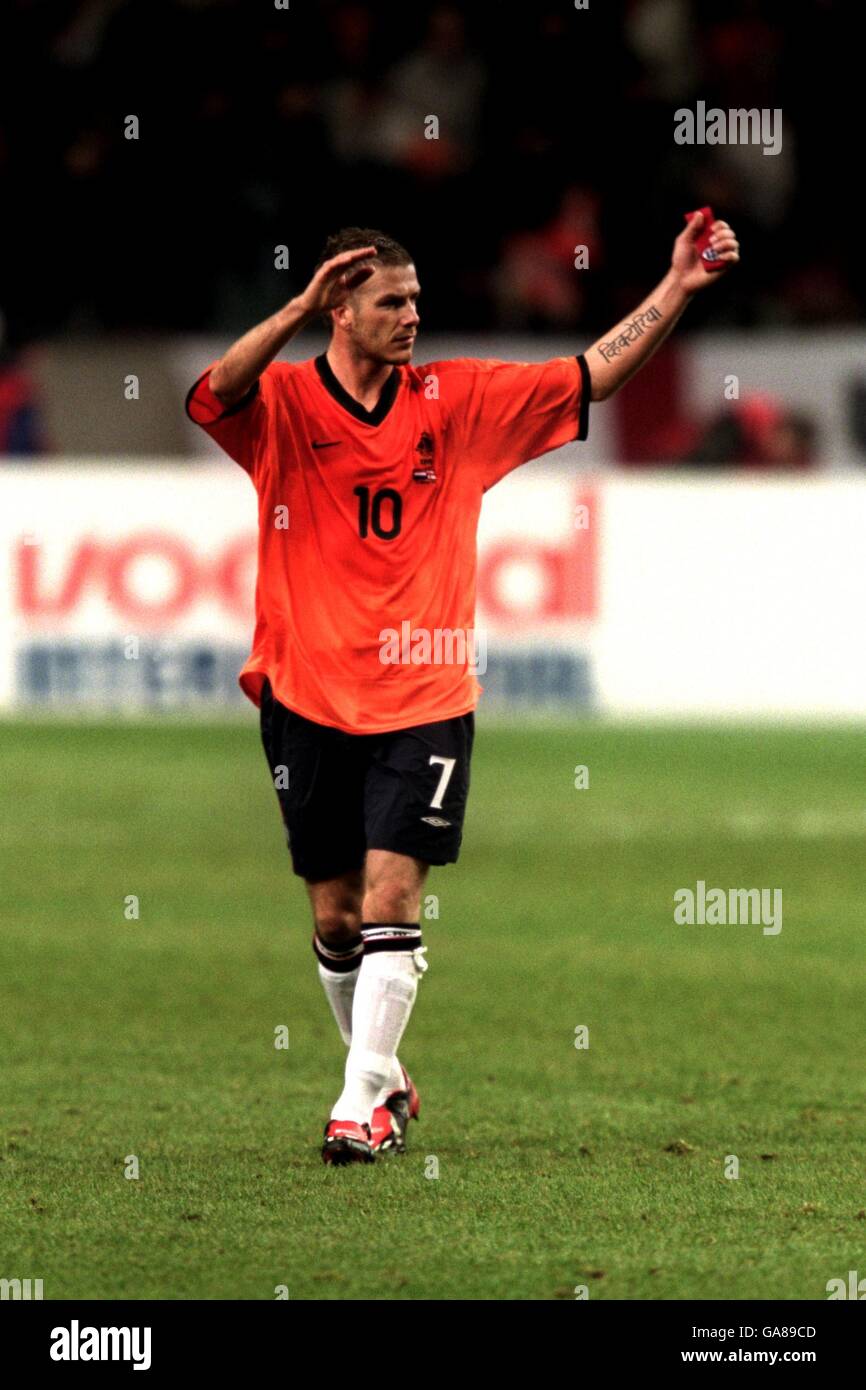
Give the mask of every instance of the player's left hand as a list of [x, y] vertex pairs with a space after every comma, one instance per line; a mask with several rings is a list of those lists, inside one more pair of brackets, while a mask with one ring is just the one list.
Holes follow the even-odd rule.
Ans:
[[710, 245], [718, 254], [723, 264], [721, 268], [712, 272], [706, 272], [695, 244], [704, 228], [704, 215], [698, 211], [675, 241], [672, 259], [672, 267], [686, 293], [691, 294], [705, 287], [724, 274], [740, 260], [739, 243], [731, 227], [725, 220], [715, 220], [712, 225]]

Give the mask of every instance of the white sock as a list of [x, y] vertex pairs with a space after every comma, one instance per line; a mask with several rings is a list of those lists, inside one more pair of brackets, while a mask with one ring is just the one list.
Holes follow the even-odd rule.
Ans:
[[319, 962], [318, 969], [319, 977], [330, 1005], [343, 1041], [348, 1049], [352, 1039], [352, 1013], [355, 988], [360, 971], [360, 964], [354, 971], [338, 974], [328, 969]]
[[392, 1092], [405, 1089], [405, 1085], [402, 1067], [396, 1055], [391, 1058], [391, 1070], [387, 1083], [380, 1090], [374, 1102], [374, 1108], [381, 1106]]
[[313, 950], [318, 962], [319, 976], [345, 1046], [350, 1047], [352, 1031], [351, 1024], [354, 991], [363, 957], [363, 942], [360, 936], [348, 942], [335, 945], [325, 943], [315, 931], [312, 940]]
[[[317, 956], [319, 977], [345, 1046], [350, 1048], [352, 1037], [352, 1017], [355, 988], [359, 974], [362, 955], [361, 942], [356, 943], [358, 947], [357, 958], [359, 963], [353, 970], [338, 972], [322, 964], [322, 957], [350, 956], [350, 952], [345, 950], [338, 953], [328, 949], [319, 937], [314, 937], [314, 949]], [[382, 1104], [393, 1091], [405, 1089], [402, 1067], [394, 1055], [388, 1080], [376, 1097], [375, 1106]], [[356, 958], [353, 951], [350, 958]]]
[[[355, 986], [352, 1015], [351, 1043], [346, 1064], [344, 1088], [331, 1113], [331, 1118], [369, 1124], [374, 1107], [393, 1089], [402, 1089], [404, 1080], [395, 1055], [416, 999], [419, 976], [427, 965], [417, 953], [421, 943], [421, 932], [418, 926], [395, 926], [375, 924], [362, 929], [366, 949]], [[387, 943], [401, 946], [397, 950], [381, 949]]]

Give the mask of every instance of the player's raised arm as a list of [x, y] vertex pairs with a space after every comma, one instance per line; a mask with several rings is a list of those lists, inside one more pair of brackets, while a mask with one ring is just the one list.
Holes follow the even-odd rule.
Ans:
[[661, 282], [630, 316], [618, 324], [585, 353], [592, 383], [592, 401], [603, 400], [620, 388], [650, 357], [670, 333], [693, 295], [739, 261], [739, 244], [728, 222], [717, 220], [712, 223], [709, 246], [716, 253], [714, 273], [706, 271], [696, 244], [703, 229], [704, 215], [698, 211], [675, 241], [670, 270]]
[[317, 270], [306, 289], [281, 309], [238, 339], [211, 370], [209, 380], [210, 389], [224, 405], [231, 406], [244, 397], [279, 351], [304, 327], [319, 315], [339, 305], [348, 293], [373, 272], [368, 262], [377, 255], [375, 247], [365, 247], [344, 252], [323, 263]]

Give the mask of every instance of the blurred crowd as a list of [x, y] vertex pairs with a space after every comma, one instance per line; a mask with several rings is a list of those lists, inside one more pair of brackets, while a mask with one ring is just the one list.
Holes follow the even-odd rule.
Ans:
[[[0, 163], [6, 209], [0, 299], [13, 345], [58, 332], [116, 330], [234, 331], [262, 316], [304, 282], [326, 232], [349, 222], [383, 227], [412, 248], [422, 276], [425, 325], [446, 330], [604, 328], [631, 306], [660, 272], [685, 210], [708, 203], [736, 226], [744, 248], [744, 266], [711, 306], [714, 326], [846, 324], [863, 317], [866, 285], [833, 155], [847, 139], [842, 103], [853, 93], [856, 7], [829, 0], [733, 0], [721, 7], [684, 0], [593, 0], [581, 10], [569, 0], [528, 5], [356, 3], [351, 0], [78, 0], [7, 0], [0, 12]], [[766, 157], [759, 146], [678, 146], [673, 141], [674, 111], [699, 99], [720, 107], [781, 108], [785, 121], [782, 153]], [[574, 268], [574, 246], [586, 245], [590, 274]], [[277, 245], [289, 247], [289, 271], [273, 268]], [[124, 138], [128, 116], [138, 119], [138, 140]], [[698, 302], [690, 322], [699, 326], [708, 309]], [[426, 139], [431, 115], [438, 119], [438, 139]]]

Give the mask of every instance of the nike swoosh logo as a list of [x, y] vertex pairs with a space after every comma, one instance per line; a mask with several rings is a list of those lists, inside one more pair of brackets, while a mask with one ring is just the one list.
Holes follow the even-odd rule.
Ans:
[[312, 444], [313, 449], [320, 449], [328, 447], [332, 447], [342, 442], [340, 441], [327, 441], [321, 442], [317, 441], [313, 441]]

